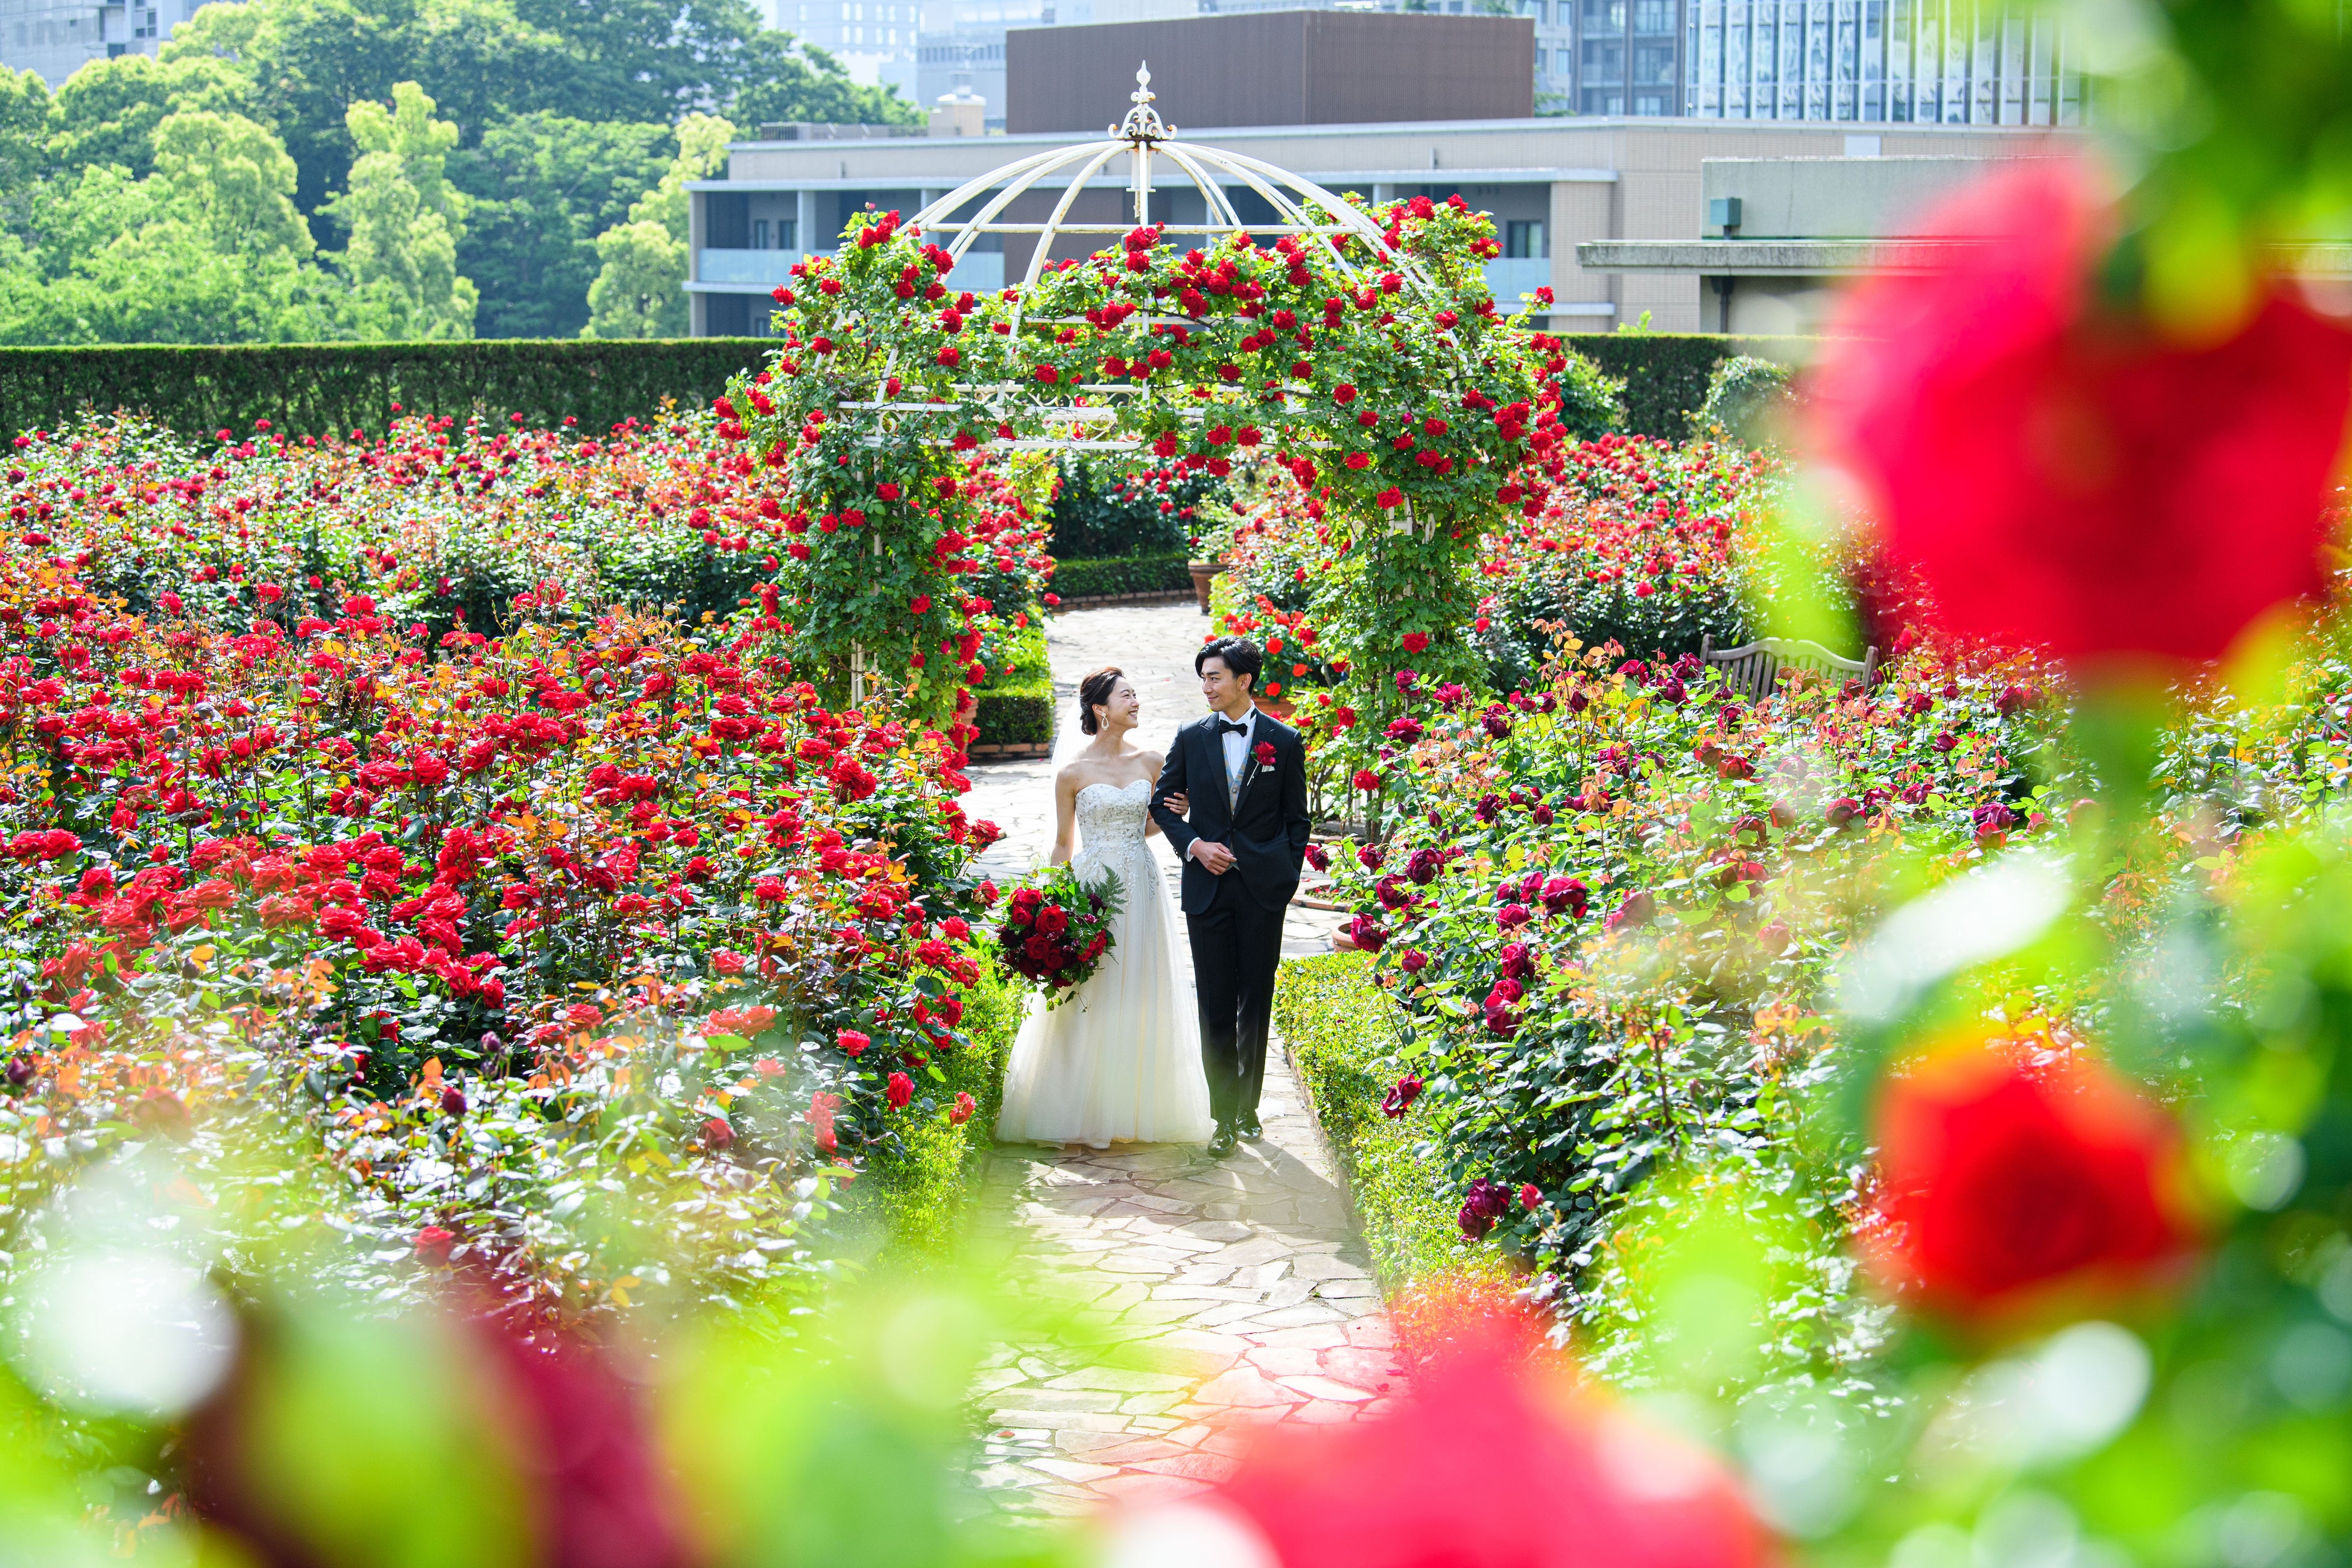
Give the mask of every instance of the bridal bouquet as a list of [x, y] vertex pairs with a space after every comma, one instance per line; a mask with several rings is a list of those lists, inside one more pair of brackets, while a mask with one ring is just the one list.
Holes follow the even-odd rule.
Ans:
[[1047, 994], [1049, 1008], [1065, 1000], [1071, 990], [1090, 977], [1113, 942], [1108, 923], [1119, 908], [1121, 890], [1117, 876], [1107, 874], [1100, 883], [1089, 887], [1066, 867], [1048, 867], [1036, 872], [1013, 891], [996, 941], [1003, 966], [1031, 981]]

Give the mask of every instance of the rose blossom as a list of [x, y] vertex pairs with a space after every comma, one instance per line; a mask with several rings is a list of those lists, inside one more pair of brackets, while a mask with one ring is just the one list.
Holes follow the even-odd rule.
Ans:
[[2035, 160], [1986, 177], [1927, 220], [1924, 232], [1973, 238], [1930, 269], [1874, 277], [1852, 293], [1830, 328], [1811, 388], [1818, 445], [1862, 482], [1896, 563], [1917, 571], [1936, 613], [1955, 634], [2000, 645], [2043, 647], [2072, 660], [2150, 656], [2187, 661], [2218, 658], [2266, 609], [2319, 591], [2324, 500], [2352, 402], [2352, 334], [2260, 280], [2243, 316], [2205, 334], [2176, 333], [2102, 304], [2097, 276], [2122, 222], [2099, 174], [2084, 161]]
[[2197, 1227], [2188, 1201], [2183, 1142], [2175, 1121], [2111, 1068], [2077, 1056], [2029, 1064], [2024, 1045], [1972, 1035], [1937, 1047], [1885, 1084], [1874, 1119], [1881, 1186], [1864, 1247], [1880, 1279], [1939, 1314], [1982, 1325], [2057, 1304], [2095, 1306], [2126, 1299], [2175, 1278], [2197, 1244]]
[[1416, 1373], [1407, 1400], [1393, 1412], [1329, 1427], [1276, 1425], [1230, 1482], [1202, 1502], [1261, 1538], [1263, 1560], [1290, 1568], [1423, 1568], [1432, 1564], [1515, 1564], [1533, 1568], [1763, 1568], [1780, 1560], [1767, 1531], [1752, 1517], [1737, 1484], [1706, 1453], [1650, 1426], [1588, 1384], [1530, 1357], [1506, 1328], [1457, 1335], [1453, 1350]]

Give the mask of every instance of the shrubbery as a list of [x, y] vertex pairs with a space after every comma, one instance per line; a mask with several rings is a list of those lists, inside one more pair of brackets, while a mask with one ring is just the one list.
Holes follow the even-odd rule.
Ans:
[[1501, 1272], [1492, 1253], [1482, 1253], [1463, 1237], [1454, 1222], [1443, 1152], [1450, 1116], [1437, 1105], [1407, 1121], [1408, 1105], [1391, 1098], [1392, 1071], [1405, 1016], [1374, 981], [1370, 955], [1345, 953], [1285, 962], [1277, 974], [1275, 1021], [1324, 1132], [1347, 1171], [1349, 1195], [1383, 1286], [1394, 1293], [1424, 1282]]
[[1057, 600], [1065, 603], [1090, 597], [1192, 592], [1192, 582], [1185, 552], [1097, 560], [1056, 560], [1051, 587]]
[[[980, 983], [963, 865], [992, 836], [961, 815], [961, 752], [942, 734], [823, 705], [796, 671], [773, 588], [740, 568], [767, 517], [757, 481], [688, 425], [592, 442], [412, 424], [369, 446], [224, 440], [206, 453], [135, 426], [107, 425], [17, 450], [0, 601], [0, 951], [25, 1116], [93, 1131], [152, 1098], [155, 1116], [182, 1116], [193, 1098], [292, 1095], [373, 1238], [483, 1259], [578, 1311], [614, 1309], [657, 1255], [675, 1258], [674, 1289], [739, 1296], [757, 1282], [739, 1263], [803, 1276], [823, 1260], [811, 1235], [772, 1257], [727, 1225], [788, 1238], [824, 1224], [825, 1193], [869, 1165], [893, 1195], [860, 1204], [909, 1247], [937, 1240], [1010, 1017], [964, 994]], [[679, 1179], [731, 1194], [699, 1220], [637, 1236], [566, 1231], [564, 1193], [605, 1181], [613, 1162], [646, 1177], [645, 1204]], [[205, 1015], [237, 1020], [236, 1037], [264, 1069], [160, 1051]], [[1043, 653], [1030, 613], [980, 611], [980, 644], [1013, 663]], [[1037, 580], [1023, 556], [970, 575], [1017, 597]], [[481, 1179], [458, 1181], [446, 1159], [462, 1150]], [[683, 594], [707, 595], [693, 621], [677, 613]]]

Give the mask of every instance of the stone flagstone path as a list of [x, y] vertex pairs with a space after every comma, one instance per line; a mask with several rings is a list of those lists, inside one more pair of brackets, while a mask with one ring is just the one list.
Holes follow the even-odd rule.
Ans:
[[[1389, 1330], [1339, 1175], [1277, 1041], [1260, 1108], [1268, 1136], [1220, 1163], [1193, 1146], [1119, 1146], [1105, 1152], [1000, 1146], [990, 1155], [975, 1218], [975, 1259], [1003, 1267], [1015, 1289], [1077, 1310], [1082, 1331], [1000, 1347], [975, 1390], [987, 1436], [979, 1480], [1013, 1508], [1078, 1512], [1108, 1501], [1155, 1501], [1201, 1489], [1222, 1475], [1253, 1426], [1276, 1421], [1337, 1423], [1381, 1407], [1400, 1387]], [[1072, 707], [1076, 679], [1102, 664], [1118, 663], [1136, 684], [1145, 709], [1139, 742], [1158, 747], [1202, 710], [1190, 666], [1206, 624], [1191, 605], [1073, 612], [1048, 626], [1053, 668], [1063, 707]], [[1054, 761], [978, 766], [967, 808], [1009, 831], [981, 864], [1008, 879], [1044, 860], [1052, 844], [1052, 771], [1086, 742], [1066, 713]], [[1338, 916], [1293, 906], [1285, 935], [1286, 957], [1325, 952]]]

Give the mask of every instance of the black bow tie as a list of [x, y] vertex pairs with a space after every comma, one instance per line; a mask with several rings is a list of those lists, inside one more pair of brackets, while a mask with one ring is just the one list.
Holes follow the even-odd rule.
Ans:
[[1245, 734], [1250, 727], [1246, 721], [1234, 721], [1220, 719], [1217, 722], [1216, 730], [1220, 736], [1228, 733]]

